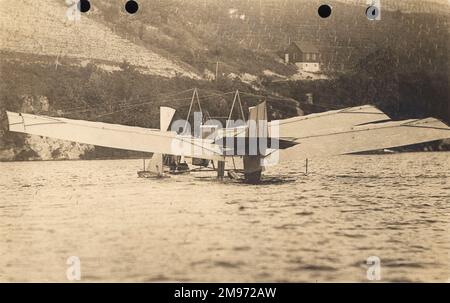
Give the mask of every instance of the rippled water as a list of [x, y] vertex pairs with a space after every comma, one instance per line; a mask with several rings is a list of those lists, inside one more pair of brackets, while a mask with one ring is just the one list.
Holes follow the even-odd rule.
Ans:
[[66, 281], [67, 258], [75, 255], [81, 259], [82, 281], [367, 281], [367, 258], [375, 255], [381, 259], [381, 281], [447, 281], [450, 277], [450, 211], [450, 153], [421, 153], [374, 156], [345, 156], [309, 162], [310, 174], [304, 175], [304, 162], [288, 162], [266, 171], [263, 185], [251, 186], [228, 181], [221, 183], [201, 175], [175, 176], [162, 180], [138, 179], [135, 172], [142, 166], [139, 160], [0, 163], [0, 281]]

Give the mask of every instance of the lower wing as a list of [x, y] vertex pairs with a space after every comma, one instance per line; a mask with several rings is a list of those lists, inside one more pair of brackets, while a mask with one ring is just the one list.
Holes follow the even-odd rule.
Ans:
[[212, 160], [223, 160], [222, 152], [218, 146], [209, 141], [185, 136], [180, 136], [173, 132], [163, 131], [156, 129], [150, 129], [138, 127], [70, 119], [11, 112], [7, 112], [10, 131], [42, 136], [88, 144], [121, 149], [145, 152], [166, 154], [190, 157], [195, 157]]

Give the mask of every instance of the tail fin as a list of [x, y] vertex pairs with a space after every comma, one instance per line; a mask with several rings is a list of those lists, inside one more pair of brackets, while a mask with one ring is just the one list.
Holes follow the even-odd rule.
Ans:
[[267, 105], [265, 101], [255, 106], [249, 108], [249, 117], [248, 121], [249, 127], [249, 131], [248, 136], [253, 137], [258, 137], [263, 136], [267, 137], [268, 131], [268, 124]]
[[261, 161], [265, 155], [268, 141], [268, 124], [267, 105], [265, 101], [256, 106], [249, 108], [249, 115], [247, 132], [247, 136], [249, 139], [249, 156], [243, 156], [244, 172], [246, 181], [250, 183], [257, 183], [260, 181], [262, 169], [263, 169]]
[[163, 131], [167, 131], [169, 128], [176, 111], [176, 110], [169, 107], [160, 107], [160, 130]]

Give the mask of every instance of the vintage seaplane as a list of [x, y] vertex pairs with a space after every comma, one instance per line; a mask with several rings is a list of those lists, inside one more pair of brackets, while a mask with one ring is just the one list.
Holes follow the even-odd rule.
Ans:
[[[160, 107], [160, 129], [151, 129], [139, 127], [21, 113], [7, 112], [10, 131], [59, 139], [112, 148], [153, 153], [149, 170], [160, 176], [164, 174], [164, 157], [170, 156], [180, 159], [193, 159], [192, 164], [199, 161], [206, 164], [210, 163], [220, 179], [224, 177], [227, 163], [236, 158], [241, 159], [241, 169], [229, 170], [229, 176], [237, 178], [238, 174], [246, 183], [258, 183], [265, 167], [286, 159], [290, 160], [358, 153], [421, 143], [450, 138], [450, 128], [444, 123], [434, 118], [394, 121], [379, 109], [370, 105], [361, 106], [296, 117], [280, 120], [268, 121], [266, 101], [250, 108], [246, 118], [241, 104], [242, 121], [238, 124], [226, 122], [225, 127], [221, 127], [217, 121], [202, 121], [192, 131], [188, 122], [194, 99], [193, 97], [187, 119], [182, 121], [173, 121], [176, 110], [166, 107]], [[236, 91], [231, 112], [239, 99]], [[288, 156], [282, 154], [289, 149]]]

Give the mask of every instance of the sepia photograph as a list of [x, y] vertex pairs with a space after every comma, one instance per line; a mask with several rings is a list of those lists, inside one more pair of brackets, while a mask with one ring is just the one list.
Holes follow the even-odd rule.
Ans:
[[[450, 4], [448, 0], [48, 0], [0, 1], [0, 283], [40, 282], [73, 283], [308, 283], [359, 283], [450, 282], [450, 103], [449, 88]], [[170, 299], [195, 299], [206, 302], [219, 298], [276, 298], [280, 291], [273, 287], [202, 289], [183, 284], [172, 291]]]

